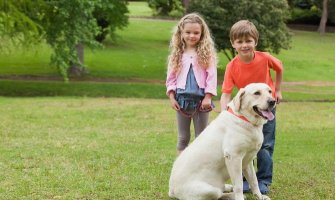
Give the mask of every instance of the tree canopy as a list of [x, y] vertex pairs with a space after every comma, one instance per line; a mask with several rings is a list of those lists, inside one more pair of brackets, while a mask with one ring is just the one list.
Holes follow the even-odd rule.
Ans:
[[216, 44], [217, 49], [224, 52], [224, 53], [230, 60], [235, 54], [235, 52], [231, 45], [229, 38], [229, 34], [231, 26], [238, 21], [243, 19], [247, 19], [255, 24], [260, 34], [259, 43], [258, 41], [257, 49], [277, 53], [282, 49], [289, 49], [290, 37], [289, 31], [285, 23], [289, 16], [287, 0], [241, 0], [237, 1], [227, 0], [217, 0], [213, 1], [201, 0], [191, 0], [187, 12], [197, 12], [203, 15], [210, 28]]
[[[28, 0], [14, 1], [5, 1], [1, 0], [0, 7], [0, 37], [8, 37], [15, 40], [24, 42], [31, 41], [38, 42], [44, 40], [52, 47], [53, 51], [51, 58], [51, 63], [57, 67], [65, 80], [68, 80], [68, 70], [71, 65], [76, 65], [84, 67], [83, 62], [80, 61], [78, 51], [78, 45], [82, 44], [93, 48], [101, 45], [95, 40], [97, 36], [102, 33], [106, 34], [113, 33], [116, 28], [121, 28], [127, 25], [128, 19], [126, 13], [128, 12], [126, 0], [70, 0], [72, 1], [64, 0], [51, 1], [49, 0], [40, 0], [32, 1]], [[97, 22], [104, 19], [108, 24], [103, 27]]]

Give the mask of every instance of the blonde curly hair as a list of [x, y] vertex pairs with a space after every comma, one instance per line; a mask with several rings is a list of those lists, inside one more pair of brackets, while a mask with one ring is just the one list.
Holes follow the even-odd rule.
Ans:
[[170, 42], [170, 54], [168, 58], [168, 69], [173, 71], [177, 73], [179, 72], [182, 66], [181, 60], [183, 54], [186, 47], [186, 44], [182, 37], [182, 32], [185, 24], [190, 23], [197, 23], [201, 25], [202, 33], [199, 41], [196, 47], [197, 56], [199, 65], [205, 69], [207, 69], [212, 61], [217, 59], [216, 52], [213, 39], [212, 39], [210, 31], [206, 23], [201, 16], [197, 13], [190, 13], [181, 18], [177, 25], [175, 26], [172, 38]]

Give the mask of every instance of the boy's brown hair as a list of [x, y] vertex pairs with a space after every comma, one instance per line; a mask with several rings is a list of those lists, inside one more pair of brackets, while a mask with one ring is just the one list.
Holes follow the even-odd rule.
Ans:
[[253, 23], [248, 20], [241, 20], [237, 22], [231, 27], [230, 34], [230, 41], [232, 42], [237, 39], [248, 37], [252, 37], [255, 41], [257, 45], [258, 42], [259, 34], [256, 27]]

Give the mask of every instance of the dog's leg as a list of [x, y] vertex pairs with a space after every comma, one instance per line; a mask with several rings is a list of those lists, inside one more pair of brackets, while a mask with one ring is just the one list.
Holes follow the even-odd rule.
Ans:
[[224, 152], [226, 167], [227, 165], [228, 172], [232, 181], [233, 185], [233, 188], [236, 200], [244, 200], [243, 191], [243, 186], [242, 167], [242, 157], [238, 156], [238, 154], [233, 154], [226, 151]]
[[221, 198], [223, 194], [222, 190], [207, 183], [202, 181], [191, 181], [193, 182], [188, 182], [184, 184], [180, 188], [179, 186], [178, 191], [175, 191], [175, 197], [179, 199], [183, 199], [202, 200], [216, 200]]
[[[221, 200], [235, 200], [235, 194], [233, 193], [224, 193], [222, 197], [218, 199]], [[245, 199], [247, 198], [245, 197], [247, 196], [243, 195]]]
[[234, 200], [235, 198], [235, 194], [233, 193], [224, 193], [222, 197], [218, 199], [221, 200]]
[[261, 200], [262, 198], [261, 192], [260, 192], [256, 175], [254, 167], [251, 160], [246, 169], [243, 170], [243, 173], [246, 179], [247, 180], [253, 194], [257, 199]]

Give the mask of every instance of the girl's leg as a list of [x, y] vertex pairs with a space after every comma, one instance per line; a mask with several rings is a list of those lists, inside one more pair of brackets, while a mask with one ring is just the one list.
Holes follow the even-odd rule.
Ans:
[[190, 130], [191, 118], [189, 118], [185, 116], [179, 112], [176, 112], [177, 117], [178, 131], [178, 137], [177, 148], [178, 154], [182, 151], [188, 146], [190, 139]]
[[193, 117], [193, 121], [195, 132], [195, 137], [196, 137], [207, 127], [208, 123], [209, 116], [209, 112], [196, 112]]

